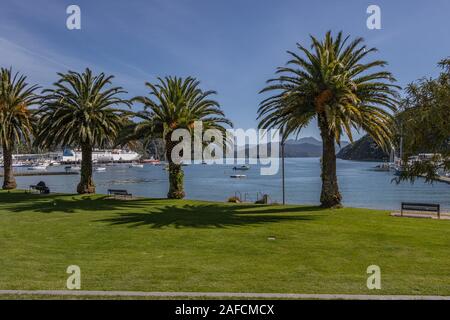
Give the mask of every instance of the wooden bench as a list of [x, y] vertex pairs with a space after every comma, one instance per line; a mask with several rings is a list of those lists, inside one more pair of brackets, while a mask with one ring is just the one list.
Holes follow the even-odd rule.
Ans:
[[50, 193], [50, 189], [46, 186], [36, 185], [30, 185], [29, 188], [29, 193], [32, 193], [33, 191], [37, 191], [41, 194], [46, 194]]
[[402, 202], [401, 205], [401, 214], [403, 217], [403, 211], [413, 211], [432, 212], [436, 212], [437, 214], [438, 219], [440, 219], [440, 205], [438, 204], [418, 203]]
[[122, 189], [108, 189], [107, 191], [109, 196], [110, 195], [117, 196], [132, 197], [132, 194], [130, 193], [127, 192], [129, 191]]

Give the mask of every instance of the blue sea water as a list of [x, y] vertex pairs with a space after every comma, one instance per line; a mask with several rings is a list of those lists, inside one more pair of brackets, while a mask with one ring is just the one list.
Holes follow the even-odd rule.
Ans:
[[[392, 182], [393, 176], [392, 172], [380, 172], [372, 170], [377, 163], [338, 160], [337, 165], [339, 184], [345, 206], [386, 209], [399, 209], [401, 201], [427, 202], [440, 203], [443, 208], [450, 209], [450, 185], [443, 183], [426, 184], [423, 179], [419, 179], [413, 184], [406, 182], [399, 184]], [[269, 176], [260, 175], [259, 165], [252, 165], [249, 171], [232, 171], [233, 165], [205, 165], [197, 164], [183, 167], [185, 174], [185, 187], [187, 199], [224, 201], [237, 193], [251, 201], [255, 201], [259, 193], [269, 194], [271, 199], [278, 202], [282, 202], [281, 175], [281, 169], [277, 175]], [[126, 189], [134, 195], [149, 197], [165, 197], [168, 189], [168, 173], [160, 166], [145, 165], [144, 168], [131, 168], [126, 164], [107, 166], [105, 172], [94, 172], [94, 178], [98, 193], [106, 193], [108, 188]], [[320, 158], [287, 158], [285, 172], [286, 180], [286, 202], [292, 204], [319, 204], [321, 183], [320, 176]], [[62, 176], [45, 176], [17, 177], [17, 181], [20, 188], [25, 188], [42, 180], [46, 182], [53, 192], [74, 193], [79, 179], [79, 175], [66, 175]], [[229, 178], [233, 174], [246, 174], [247, 178], [237, 179]], [[49, 167], [48, 171], [64, 171], [64, 167]]]

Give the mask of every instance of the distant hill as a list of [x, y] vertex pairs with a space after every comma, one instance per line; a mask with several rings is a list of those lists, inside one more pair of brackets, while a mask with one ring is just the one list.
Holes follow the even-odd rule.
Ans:
[[319, 140], [313, 137], [304, 137], [304, 138], [297, 139], [299, 140], [290, 139], [285, 142], [288, 144], [307, 144], [319, 146], [322, 146], [322, 142]]
[[366, 135], [352, 144], [350, 144], [341, 149], [337, 155], [338, 158], [346, 160], [373, 161], [384, 160], [389, 159], [389, 155], [381, 149], [369, 135]]
[[[307, 137], [305, 138], [301, 138], [297, 140], [291, 139], [286, 141], [285, 148], [285, 157], [289, 158], [300, 157], [322, 157], [322, 142], [314, 137]], [[249, 155], [249, 150], [256, 151], [257, 146], [246, 147], [246, 154]], [[348, 145], [348, 142], [342, 141], [340, 146], [344, 146]], [[339, 146], [336, 146], [336, 150], [340, 150]], [[270, 155], [270, 146], [269, 144], [268, 149]]]

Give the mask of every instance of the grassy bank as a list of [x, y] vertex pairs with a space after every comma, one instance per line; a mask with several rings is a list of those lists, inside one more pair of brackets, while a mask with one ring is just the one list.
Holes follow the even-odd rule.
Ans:
[[[239, 205], [196, 201], [176, 201], [161, 199], [114, 200], [103, 196], [53, 195], [45, 196], [25, 194], [21, 192], [0, 192], [0, 289], [57, 290], [66, 289], [66, 266], [76, 264], [82, 269], [82, 290], [174, 291], [313, 293], [410, 294], [450, 295], [450, 222], [421, 219], [393, 218], [385, 211], [358, 209], [323, 210], [316, 207]], [[366, 267], [373, 264], [380, 265], [382, 273], [382, 290], [372, 291], [366, 288]]]

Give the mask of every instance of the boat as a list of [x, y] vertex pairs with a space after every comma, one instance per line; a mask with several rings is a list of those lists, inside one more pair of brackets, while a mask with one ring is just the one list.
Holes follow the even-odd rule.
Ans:
[[241, 166], [237, 166], [233, 167], [233, 170], [238, 170], [243, 171], [248, 170], [251, 168], [247, 165], [243, 165]]
[[[27, 167], [30, 165], [26, 163], [21, 161], [16, 161], [18, 162], [13, 162], [12, 167]], [[3, 164], [2, 165], [3, 167]]]
[[248, 177], [245, 175], [238, 174], [234, 175], [230, 175], [230, 178], [244, 178]]
[[98, 172], [102, 172], [106, 171], [106, 167], [96, 167], [95, 166], [94, 171]]
[[45, 170], [47, 169], [47, 165], [43, 165], [37, 164], [39, 165], [35, 165], [28, 167], [28, 170]]
[[142, 163], [147, 164], [158, 165], [160, 164], [160, 160], [151, 158], [152, 159], [146, 159], [139, 161]]
[[144, 168], [144, 164], [138, 163], [133, 163], [128, 167], [133, 168]]
[[65, 169], [67, 171], [71, 170], [72, 171], [80, 171], [81, 169], [81, 167], [77, 166], [66, 166]]

